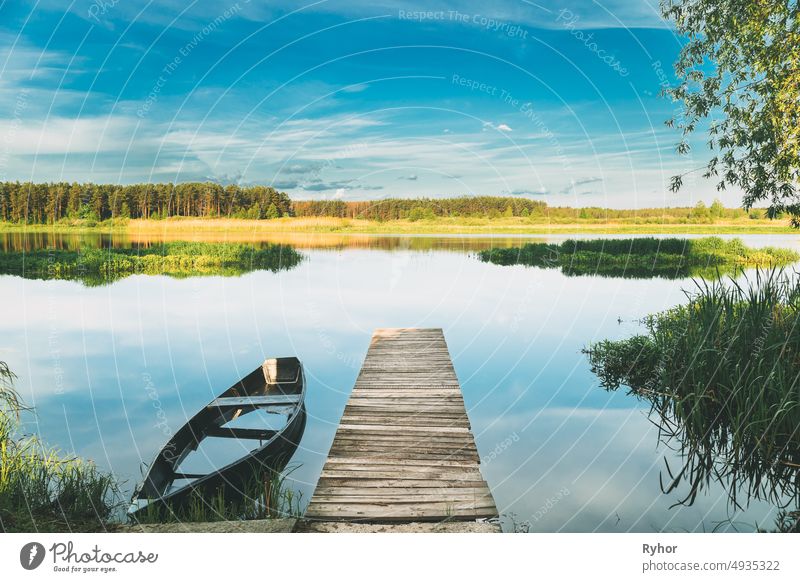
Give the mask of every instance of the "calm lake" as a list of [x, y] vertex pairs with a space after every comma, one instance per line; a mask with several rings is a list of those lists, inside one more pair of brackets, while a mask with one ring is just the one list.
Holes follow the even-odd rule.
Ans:
[[[486, 480], [493, 492], [507, 530], [516, 522], [529, 522], [530, 531], [693, 531], [771, 527], [776, 509], [755, 501], [744, 511], [731, 513], [723, 487], [713, 483], [691, 507], [670, 507], [681, 494], [662, 494], [659, 482], [665, 459], [675, 454], [658, 443], [657, 429], [647, 418], [648, 406], [621, 391], [612, 394], [600, 388], [580, 349], [593, 341], [626, 337], [641, 329], [640, 317], [681, 303], [692, 279], [633, 279], [563, 275], [559, 270], [495, 265], [477, 260], [477, 250], [531, 242], [558, 242], [568, 237], [515, 237], [282, 235], [257, 241], [290, 243], [306, 257], [297, 267], [283, 272], [255, 271], [239, 276], [172, 277], [134, 275], [103, 286], [88, 287], [77, 281], [30, 280], [8, 275], [0, 276], [0, 330], [4, 339], [0, 355], [18, 375], [17, 389], [36, 412], [27, 418], [26, 430], [67, 452], [89, 457], [125, 481], [127, 496], [167, 437], [217, 394], [260, 364], [265, 357], [297, 355], [304, 363], [308, 384], [308, 424], [299, 449], [292, 461], [294, 486], [309, 500], [375, 327], [442, 327], [460, 380]], [[92, 236], [3, 235], [2, 249], [75, 248], [111, 244], [125, 246], [148, 241]], [[779, 246], [800, 250], [800, 238], [788, 235], [741, 236], [748, 246]]]

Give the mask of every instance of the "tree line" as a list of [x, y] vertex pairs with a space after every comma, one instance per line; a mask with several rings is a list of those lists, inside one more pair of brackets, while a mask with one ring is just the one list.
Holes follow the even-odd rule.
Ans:
[[98, 221], [114, 218], [166, 218], [176, 216], [196, 217], [275, 218], [292, 214], [292, 204], [287, 194], [265, 186], [222, 185], [210, 182], [200, 183], [191, 182], [176, 184], [169, 183], [118, 185], [83, 183], [40, 183], [0, 182], [0, 221], [52, 224], [63, 219], [82, 219]]
[[528, 216], [542, 212], [547, 206], [545, 202], [516, 197], [465, 196], [450, 198], [393, 198], [381, 200], [365, 201], [319, 200], [294, 201], [292, 207], [295, 216], [327, 216], [331, 217], [375, 220], [380, 221], [404, 219], [416, 220], [440, 217], [479, 217]]
[[177, 216], [267, 219], [289, 216], [320, 216], [377, 220], [420, 219], [448, 216], [478, 217], [509, 216], [527, 216], [543, 210], [547, 205], [543, 202], [520, 198], [479, 196], [438, 199], [389, 199], [378, 201], [347, 202], [339, 200], [292, 201], [287, 194], [266, 186], [221, 185], [209, 182], [168, 183], [121, 185], [58, 182], [52, 183], [0, 182], [0, 220], [8, 222], [46, 224], [68, 219], [99, 221], [115, 218], [157, 219]]
[[[0, 221], [19, 223], [48, 224], [74, 220], [89, 223], [118, 218], [153, 219], [180, 217], [273, 219], [286, 216], [307, 217], [329, 217], [383, 221], [403, 219], [412, 221], [446, 217], [480, 218], [529, 217], [534, 220], [559, 222], [588, 220], [595, 221], [633, 220], [657, 223], [664, 222], [710, 222], [748, 217], [748, 211], [726, 208], [717, 200], [709, 208], [701, 202], [690, 208], [614, 209], [595, 207], [552, 207], [541, 201], [520, 197], [469, 196], [445, 198], [395, 198], [367, 201], [319, 200], [291, 200], [287, 194], [266, 186], [223, 185], [207, 182], [112, 185], [85, 183], [34, 183], [0, 182]], [[749, 212], [749, 218], [763, 218], [763, 211], [755, 209]]]

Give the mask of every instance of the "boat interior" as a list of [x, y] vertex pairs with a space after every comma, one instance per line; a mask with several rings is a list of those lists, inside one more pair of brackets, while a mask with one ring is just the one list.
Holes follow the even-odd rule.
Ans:
[[[304, 381], [301, 362], [295, 357], [266, 359], [262, 365], [230, 387], [209, 403], [176, 432], [160, 452], [148, 472], [138, 497], [146, 499], [169, 496], [189, 485], [235, 467], [241, 460], [275, 453], [283, 449], [293, 450], [299, 439], [295, 425], [299, 425], [300, 435], [304, 424]], [[137, 510], [135, 501], [132, 510]], [[287, 430], [292, 423], [292, 431]]]

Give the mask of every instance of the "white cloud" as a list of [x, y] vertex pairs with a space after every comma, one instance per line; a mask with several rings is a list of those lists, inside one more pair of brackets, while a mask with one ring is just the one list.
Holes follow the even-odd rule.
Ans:
[[343, 88], [342, 91], [345, 93], [357, 93], [365, 91], [368, 87], [368, 84], [364, 83], [359, 83], [361, 84], [350, 85]]
[[509, 132], [513, 131], [511, 127], [505, 123], [496, 124], [492, 122], [487, 121], [482, 123], [482, 128], [484, 132], [488, 129], [492, 129], [498, 131]]
[[0, 32], [0, 121], [4, 118], [18, 118], [27, 119], [36, 115], [45, 116], [69, 106], [74, 106], [84, 102], [88, 96], [85, 92], [68, 88], [74, 77], [86, 72], [81, 68], [82, 62], [81, 58], [51, 50], [46, 51], [29, 46], [17, 37]]
[[[301, 8], [292, 0], [274, 0], [268, 3], [243, 2], [237, 17], [260, 23], [268, 23], [291, 11], [299, 9], [304, 13], [322, 13], [361, 17], [384, 15], [388, 18], [396, 18], [399, 9], [420, 10], [418, 3], [400, 2], [393, 0], [350, 0], [346, 2], [321, 2], [311, 3]], [[571, 0], [568, 7], [573, 13], [579, 15], [587, 28], [646, 27], [665, 28], [666, 24], [660, 15], [658, 0], [605, 0], [601, 3], [591, 0]], [[141, 10], [139, 3], [118, 2], [101, 17], [101, 23], [109, 27], [112, 21], [127, 21], [135, 17], [138, 21], [161, 26], [168, 25], [185, 30], [192, 30], [208, 22], [211, 17], [202, 4], [193, 10], [186, 11], [186, 3], [179, 0], [161, 0], [157, 9]], [[554, 7], [551, 3], [543, 1], [496, 0], [491, 6], [491, 17], [499, 21], [506, 21], [524, 26], [542, 28], [558, 28], [559, 24], [554, 22], [563, 6]], [[475, 0], [430, 0], [423, 6], [426, 11], [441, 11], [456, 10], [463, 14], [487, 14], [486, 3]], [[79, 17], [95, 23], [87, 14], [88, 3], [74, 3], [69, 9]], [[60, 12], [64, 10], [63, 4], [54, 0], [40, 0], [39, 4]]]
[[[580, 15], [587, 28], [648, 27], [664, 28], [666, 24], [660, 15], [658, 0], [606, 0], [601, 3], [591, 0], [572, 0], [569, 4], [570, 10], [575, 14]], [[541, 28], [559, 28], [556, 18], [563, 7], [556, 8], [550, 2], [536, 1], [501, 0], [491, 3], [491, 17], [499, 21], [506, 21], [512, 24]], [[345, 3], [319, 3], [310, 5], [309, 10], [323, 12], [363, 16], [382, 14], [396, 17], [398, 9], [419, 10], [419, 5], [404, 2], [399, 4], [392, 0], [352, 0]], [[430, 11], [441, 11], [456, 10], [463, 14], [487, 14], [487, 3], [476, 0], [463, 0], [456, 2], [449, 0], [432, 0], [425, 4], [424, 9]], [[287, 0], [278, 0], [269, 4], [272, 11], [281, 6], [285, 9], [289, 9], [295, 5]]]
[[[0, 118], [0, 167], [0, 176], [12, 179], [102, 181], [187, 180], [240, 172], [244, 182], [296, 184], [298, 188], [311, 183], [300, 179], [304, 171], [312, 172], [333, 193], [348, 199], [376, 198], [375, 189], [383, 187], [385, 195], [424, 196], [526, 192], [557, 204], [571, 203], [569, 197], [556, 195], [565, 187], [565, 176], [576, 176], [575, 186], [604, 178], [602, 186], [579, 203], [624, 207], [683, 204], [688, 200], [717, 196], [711, 183], [700, 182], [676, 196], [668, 192], [669, 176], [698, 161], [683, 160], [672, 154], [672, 141], [660, 130], [621, 131], [587, 135], [585, 127], [593, 125], [592, 111], [574, 107], [536, 110], [553, 135], [540, 135], [535, 125], [511, 116], [501, 123], [486, 121], [481, 131], [473, 120], [453, 127], [454, 120], [442, 118], [442, 125], [410, 123], [408, 114], [395, 112], [282, 119], [271, 116], [218, 115], [203, 122], [187, 117], [169, 123], [154, 117], [137, 118], [133, 113], [75, 119], [26, 110], [22, 119]], [[3, 76], [0, 92], [8, 96], [17, 86]], [[36, 96], [30, 99], [46, 106], [53, 98]], [[12, 76], [22, 84], [19, 60]], [[306, 195], [321, 195], [320, 187], [311, 186]], [[737, 202], [735, 191], [724, 202]], [[424, 171], [425, 181], [413, 179]], [[22, 53], [30, 66], [31, 53]], [[540, 184], [546, 185], [535, 191], [530, 187]]]
[[133, 119], [105, 116], [73, 119], [58, 117], [51, 117], [44, 120], [26, 120], [21, 124], [11, 120], [0, 120], [0, 136], [13, 142], [13, 154], [20, 155], [92, 153], [125, 150], [129, 145], [137, 124]]

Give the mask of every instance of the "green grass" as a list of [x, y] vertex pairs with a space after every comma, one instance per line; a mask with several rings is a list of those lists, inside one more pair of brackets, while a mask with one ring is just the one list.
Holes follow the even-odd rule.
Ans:
[[159, 523], [206, 522], [287, 518], [299, 518], [303, 515], [302, 500], [302, 493], [296, 493], [286, 482], [286, 478], [299, 467], [293, 467], [281, 472], [266, 470], [255, 476], [245, 488], [241, 497], [236, 499], [226, 498], [222, 492], [209, 496], [193, 492], [189, 500], [180, 506], [167, 503], [151, 503], [129, 520], [133, 523], [148, 524]]
[[19, 434], [19, 415], [25, 409], [12, 385], [14, 376], [5, 364], [0, 362], [0, 532], [30, 532], [101, 531], [107, 529], [119, 505], [119, 489], [113, 476], [98, 469], [93, 463], [79, 458], [65, 456], [41, 443], [37, 438]]
[[255, 270], [269, 270], [274, 272], [291, 269], [302, 261], [303, 256], [290, 246], [270, 244], [262, 247], [240, 244], [188, 242], [169, 242], [131, 248], [94, 248], [78, 250], [44, 249], [25, 252], [11, 251], [0, 253], [0, 274], [9, 274], [36, 279], [58, 279], [79, 280], [88, 285], [100, 285], [135, 274], [164, 275], [175, 277], [210, 275], [235, 276]]
[[[681, 466], [667, 466], [661, 482], [664, 492], [679, 492], [679, 503], [690, 504], [713, 481], [725, 486], [732, 508], [744, 507], [753, 499], [764, 500], [783, 508], [800, 507], [800, 276], [779, 270], [757, 271], [755, 279], [742, 284], [722, 281], [697, 283], [697, 291], [688, 294], [688, 304], [645, 318], [646, 333], [617, 341], [602, 341], [586, 349], [592, 369], [606, 389], [616, 390], [622, 386], [651, 405], [651, 416], [658, 425], [661, 440], [681, 454]], [[783, 522], [799, 515], [786, 510], [777, 529], [787, 531], [798, 526]]]
[[740, 267], [784, 266], [800, 259], [800, 255], [791, 250], [770, 247], [757, 249], [748, 247], [739, 239], [724, 240], [718, 237], [706, 237], [697, 239], [662, 238], [602, 239], [568, 240], [559, 244], [529, 243], [517, 248], [499, 248], [480, 251], [477, 255], [481, 261], [502, 265], [521, 265], [544, 268], [557, 268], [567, 275], [596, 275], [609, 277], [648, 278], [654, 277], [675, 278], [703, 275], [708, 276], [720, 272], [733, 271]]

